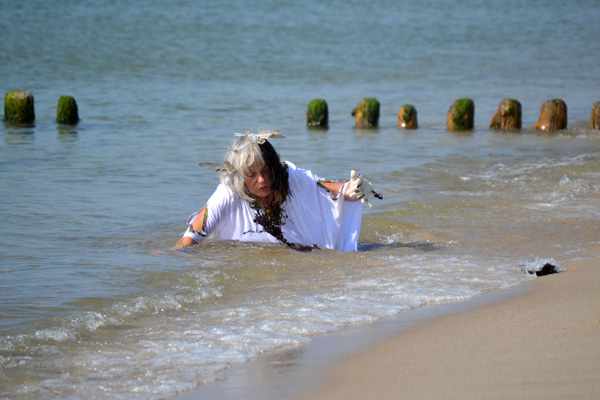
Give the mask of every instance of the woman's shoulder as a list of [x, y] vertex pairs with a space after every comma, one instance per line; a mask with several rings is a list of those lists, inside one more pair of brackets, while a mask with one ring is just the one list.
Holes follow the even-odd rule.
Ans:
[[209, 206], [229, 204], [232, 204], [240, 200], [239, 196], [237, 196], [233, 190], [227, 185], [223, 183], [220, 183], [212, 194], [207, 202], [208, 207]]
[[234, 191], [227, 184], [223, 183], [219, 183], [214, 192], [213, 195], [216, 195], [226, 197], [231, 197], [235, 195]]
[[319, 178], [318, 176], [312, 173], [312, 171], [298, 167], [294, 164], [288, 161], [285, 161], [286, 166], [287, 164], [290, 184], [293, 186], [305, 184], [310, 184], [318, 182]]

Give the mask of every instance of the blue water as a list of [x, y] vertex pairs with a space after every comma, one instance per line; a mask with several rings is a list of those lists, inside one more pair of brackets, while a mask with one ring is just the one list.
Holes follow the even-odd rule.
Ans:
[[[392, 316], [406, 309], [459, 300], [524, 281], [518, 265], [538, 256], [552, 256], [561, 261], [577, 256], [597, 240], [600, 167], [600, 135], [585, 128], [593, 102], [597, 101], [600, 70], [600, 8], [595, 1], [552, 2], [511, 0], [493, 4], [481, 1], [282, 2], [278, 1], [153, 2], [131, 5], [113, 1], [0, 2], [0, 91], [23, 88], [35, 95], [36, 123], [31, 128], [0, 127], [0, 398], [79, 398], [92, 382], [102, 382], [85, 397], [100, 398], [166, 397], [216, 379], [218, 372], [263, 352], [305, 343], [312, 335]], [[286, 137], [275, 144], [282, 156], [325, 177], [344, 178], [353, 167], [368, 175], [387, 197], [367, 211], [362, 241], [366, 251], [356, 259], [328, 253], [304, 258], [280, 249], [214, 244], [187, 255], [171, 249], [188, 215], [202, 205], [218, 181], [213, 172], [236, 131], [278, 128]], [[524, 127], [533, 126], [543, 100], [560, 97], [569, 105], [569, 130], [550, 137], [540, 137], [527, 129], [520, 135], [501, 135], [486, 129], [498, 103], [506, 96], [522, 101]], [[446, 133], [445, 113], [455, 98], [471, 96], [476, 103], [475, 131], [467, 136]], [[365, 96], [376, 96], [381, 102], [380, 128], [372, 132], [353, 129], [351, 110]], [[328, 100], [331, 128], [325, 132], [305, 129], [306, 103], [317, 96]], [[77, 98], [82, 121], [75, 127], [60, 127], [54, 121], [57, 98], [66, 94]], [[420, 130], [404, 133], [395, 127], [397, 110], [406, 102], [418, 107]], [[575, 227], [556, 240], [553, 225], [567, 219]], [[197, 372], [190, 376], [171, 366], [175, 359]], [[319, 268], [321, 277], [315, 281], [312, 268]], [[200, 314], [205, 325], [194, 326]]]

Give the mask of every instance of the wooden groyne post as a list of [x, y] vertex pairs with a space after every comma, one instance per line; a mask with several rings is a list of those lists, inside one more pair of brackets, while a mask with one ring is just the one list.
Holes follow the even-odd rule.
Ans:
[[325, 99], [317, 98], [312, 100], [308, 103], [306, 115], [307, 127], [314, 128], [327, 129], [329, 120], [328, 105]]
[[411, 104], [405, 104], [401, 106], [397, 115], [397, 127], [403, 129], [417, 129], [418, 127], [417, 111], [415, 107]]
[[70, 96], [60, 96], [57, 103], [56, 118], [56, 122], [60, 124], [71, 125], [76, 125], [79, 121], [79, 116], [77, 103], [74, 97]]
[[28, 126], [33, 124], [35, 120], [34, 99], [33, 95], [30, 92], [21, 90], [7, 91], [4, 98], [4, 119], [8, 124]]
[[591, 129], [596, 129], [600, 130], [600, 102], [596, 102], [592, 105], [592, 109], [590, 121], [590, 125]]
[[520, 130], [522, 126], [522, 107], [520, 102], [515, 99], [506, 98], [501, 101], [496, 112], [492, 118], [490, 124], [490, 129], [505, 130], [507, 131], [512, 130]]
[[353, 109], [352, 114], [355, 119], [355, 127], [361, 129], [366, 129], [377, 128], [380, 114], [380, 105], [379, 101], [375, 98], [371, 97], [366, 97]]
[[465, 131], [472, 130], [474, 126], [474, 116], [475, 108], [473, 100], [469, 98], [459, 98], [451, 106], [447, 114], [447, 129], [450, 131]]
[[536, 130], [544, 132], [551, 132], [567, 128], [567, 104], [561, 99], [551, 99], [542, 104], [539, 117], [535, 125]]

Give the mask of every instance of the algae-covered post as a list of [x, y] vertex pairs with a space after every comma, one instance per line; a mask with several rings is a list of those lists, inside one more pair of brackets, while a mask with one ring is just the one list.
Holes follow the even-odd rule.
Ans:
[[490, 129], [507, 130], [520, 130], [522, 126], [522, 110], [521, 103], [515, 99], [503, 99], [498, 106], [497, 110], [490, 123]]
[[71, 125], [76, 125], [79, 121], [78, 107], [75, 99], [71, 96], [60, 96], [57, 103], [56, 118], [56, 122], [60, 124]]
[[307, 123], [308, 128], [316, 128], [327, 129], [329, 117], [328, 116], [328, 107], [327, 102], [323, 99], [318, 98], [312, 100], [308, 103], [306, 115]]
[[600, 129], [600, 102], [596, 102], [592, 105], [592, 109], [590, 121], [590, 127], [593, 129]]
[[417, 115], [417, 111], [415, 107], [411, 104], [406, 104], [401, 106], [399, 111], [397, 115], [397, 127], [405, 129], [417, 129], [418, 127]]
[[378, 124], [380, 112], [380, 105], [379, 101], [375, 98], [371, 97], [367, 97], [362, 100], [352, 111], [352, 115], [355, 119], [355, 127], [361, 129], [365, 129], [376, 128]]
[[473, 100], [469, 98], [459, 98], [451, 106], [447, 114], [447, 129], [450, 131], [463, 131], [472, 130], [474, 126], [474, 114], [475, 108]]
[[6, 92], [4, 99], [4, 119], [7, 123], [17, 125], [29, 125], [33, 124], [35, 120], [34, 101], [33, 95], [29, 91], [15, 90]]
[[535, 129], [544, 132], [551, 132], [567, 128], [567, 104], [561, 99], [554, 99], [546, 101], [542, 104], [539, 117], [535, 125]]

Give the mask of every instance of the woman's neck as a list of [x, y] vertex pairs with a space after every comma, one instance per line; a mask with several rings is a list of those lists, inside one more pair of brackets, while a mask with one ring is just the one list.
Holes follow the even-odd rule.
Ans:
[[260, 208], [267, 209], [271, 208], [276, 205], [274, 203], [275, 195], [271, 194], [267, 196], [262, 198], [256, 198], [255, 200], [257, 204]]

